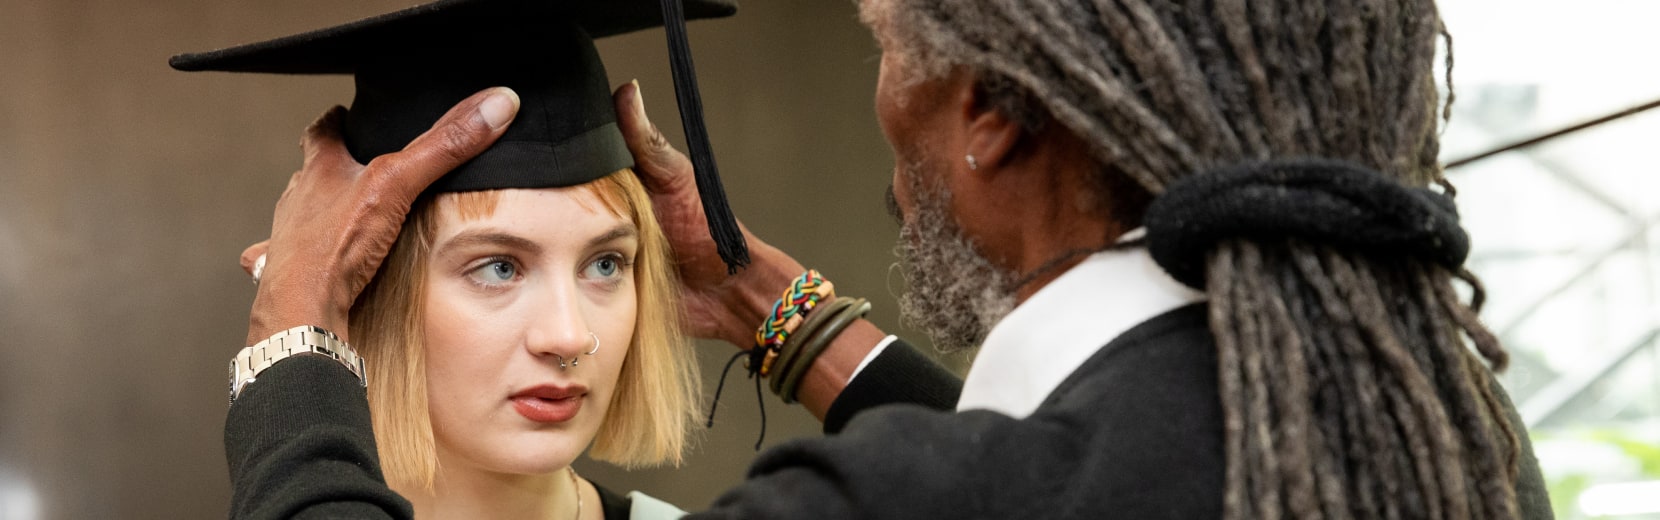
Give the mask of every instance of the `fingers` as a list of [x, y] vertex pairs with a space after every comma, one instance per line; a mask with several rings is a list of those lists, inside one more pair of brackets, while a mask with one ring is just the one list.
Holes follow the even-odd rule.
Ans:
[[647, 117], [637, 81], [619, 87], [613, 97], [620, 129], [628, 146], [636, 161], [636, 172], [650, 191], [657, 192], [678, 188], [693, 180], [693, 167], [688, 158], [673, 147], [654, 124]]
[[269, 240], [253, 244], [243, 251], [239, 259], [240, 264], [246, 273], [252, 276], [254, 271], [254, 267], [259, 258], [267, 253], [269, 245]]
[[419, 136], [401, 151], [379, 157], [372, 162], [368, 171], [385, 178], [391, 185], [387, 195], [403, 195], [404, 200], [411, 200], [434, 181], [487, 149], [505, 130], [515, 117], [521, 103], [516, 93], [504, 87], [495, 87], [475, 94], [459, 103], [435, 123], [431, 129]]

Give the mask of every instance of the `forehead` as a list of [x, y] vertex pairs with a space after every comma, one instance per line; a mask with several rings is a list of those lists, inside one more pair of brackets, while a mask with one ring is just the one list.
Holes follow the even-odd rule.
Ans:
[[433, 201], [434, 237], [439, 242], [469, 229], [486, 227], [521, 234], [533, 239], [555, 241], [567, 239], [585, 241], [591, 232], [610, 230], [619, 224], [632, 222], [599, 195], [594, 183], [571, 187], [530, 189], [510, 189], [442, 194]]

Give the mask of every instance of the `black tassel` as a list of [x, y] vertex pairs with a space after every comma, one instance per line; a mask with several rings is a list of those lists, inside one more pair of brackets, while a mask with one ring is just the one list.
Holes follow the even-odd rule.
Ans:
[[746, 243], [731, 211], [717, 169], [704, 121], [700, 97], [686, 31], [682, 0], [661, 0], [665, 30], [668, 38], [670, 62], [684, 130], [694, 168], [696, 181], [708, 225], [718, 253], [732, 274], [750, 262]]

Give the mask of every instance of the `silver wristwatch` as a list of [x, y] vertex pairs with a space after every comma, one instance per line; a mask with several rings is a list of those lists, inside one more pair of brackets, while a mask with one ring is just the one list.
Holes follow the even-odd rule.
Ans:
[[295, 355], [308, 353], [322, 355], [338, 361], [351, 371], [366, 388], [364, 361], [349, 346], [334, 334], [319, 327], [302, 325], [278, 333], [239, 352], [232, 360], [229, 367], [230, 384], [229, 389], [229, 399], [232, 404], [246, 385], [253, 382], [259, 374], [277, 362]]

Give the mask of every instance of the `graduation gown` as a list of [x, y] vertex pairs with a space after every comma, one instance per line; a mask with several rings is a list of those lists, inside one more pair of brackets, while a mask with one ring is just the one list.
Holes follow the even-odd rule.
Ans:
[[[891, 346], [861, 372], [832, 405], [826, 420], [827, 437], [796, 440], [763, 452], [753, 464], [746, 480], [719, 498], [708, 511], [690, 514], [692, 519], [911, 519], [1100, 518], [1171, 519], [1220, 518], [1224, 463], [1214, 347], [1202, 303], [1176, 309], [1139, 324], [1102, 347], [1066, 379], [1029, 418], [1019, 419], [988, 411], [951, 412], [961, 382], [902, 342]], [[409, 518], [409, 505], [384, 485], [377, 463], [366, 400], [354, 377], [329, 361], [301, 356], [272, 367], [244, 391], [227, 418], [226, 445], [234, 488], [233, 518]], [[1538, 466], [1526, 441], [1517, 493], [1524, 519], [1552, 518]]]

